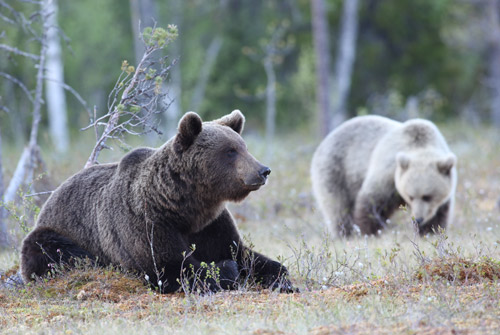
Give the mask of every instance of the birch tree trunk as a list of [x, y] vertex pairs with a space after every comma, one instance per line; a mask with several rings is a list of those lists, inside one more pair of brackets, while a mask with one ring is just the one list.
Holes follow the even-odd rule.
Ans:
[[358, 26], [358, 10], [359, 4], [358, 0], [344, 0], [343, 9], [340, 25], [339, 36], [339, 46], [337, 56], [335, 71], [335, 77], [333, 81], [331, 96], [333, 99], [333, 112], [332, 127], [335, 127], [344, 121], [347, 116], [346, 107], [350, 89], [351, 83], [353, 66], [356, 53], [356, 45]]
[[205, 92], [208, 81], [215, 64], [223, 43], [223, 39], [218, 35], [213, 38], [206, 52], [204, 61], [202, 65], [201, 69], [194, 91], [191, 101], [191, 105], [190, 109], [194, 111], [198, 112], [199, 109], [204, 99]]
[[18, 190], [23, 184], [27, 184], [31, 182], [33, 178], [33, 174], [38, 160], [40, 160], [40, 154], [37, 141], [39, 126], [41, 119], [41, 107], [42, 103], [43, 87], [47, 50], [47, 32], [50, 27], [47, 19], [50, 14], [50, 10], [49, 2], [52, 0], [46, 0], [41, 3], [42, 8], [41, 13], [43, 24], [41, 35], [39, 38], [40, 42], [40, 52], [37, 65], [36, 63], [37, 70], [35, 92], [33, 103], [33, 107], [32, 122], [29, 141], [28, 145], [24, 149], [22, 154], [18, 162], [14, 173], [4, 194], [4, 203], [8, 203], [14, 201]]
[[[178, 60], [172, 67], [170, 71], [170, 79], [165, 86], [165, 90], [168, 92], [165, 103], [169, 106], [164, 115], [164, 121], [166, 132], [166, 136], [169, 138], [175, 134], [178, 120], [182, 112], [182, 84], [181, 65]], [[174, 24], [181, 30], [183, 18], [183, 1], [170, 0], [170, 12], [171, 16], [167, 19]], [[179, 59], [181, 52], [181, 39], [178, 39], [169, 46], [170, 56], [175, 59]]]
[[266, 160], [270, 160], [273, 152], [273, 141], [275, 133], [276, 119], [276, 77], [273, 62], [273, 54], [266, 56], [263, 61], [267, 79], [266, 92], [266, 143], [267, 145]]
[[131, 18], [131, 24], [134, 40], [135, 64], [138, 64], [142, 57], [145, 51], [144, 45], [141, 41], [140, 37], [141, 33], [140, 29], [144, 29], [146, 27], [152, 27], [155, 25], [156, 1], [154, 0], [130, 0]]
[[6, 220], [7, 218], [6, 211], [3, 204], [4, 186], [3, 176], [2, 151], [2, 146], [1, 127], [0, 129], [0, 248], [7, 247], [8, 243], [8, 237]]
[[316, 59], [316, 97], [318, 112], [318, 127], [320, 136], [325, 137], [331, 129], [330, 102], [329, 93], [330, 95], [330, 84], [329, 80], [330, 66], [329, 43], [329, 37], [327, 15], [324, 3], [324, 0], [311, 0], [312, 23], [313, 41]]
[[46, 92], [47, 107], [49, 118], [50, 132], [53, 143], [58, 153], [66, 153], [69, 147], [69, 138], [67, 120], [67, 108], [64, 87], [63, 89], [64, 78], [63, 63], [61, 55], [61, 48], [60, 39], [57, 27], [57, 17], [58, 7], [57, 0], [47, 0], [47, 9], [48, 13], [47, 22], [48, 27], [47, 36], [46, 75], [45, 86], [46, 84], [45, 94]]
[[490, 103], [491, 113], [491, 118], [492, 122], [496, 127], [500, 128], [500, 21], [499, 17], [500, 5], [500, 0], [488, 0], [486, 7], [488, 15], [488, 23], [487, 27], [489, 35], [488, 56], [488, 62], [489, 82], [491, 89], [491, 99]]

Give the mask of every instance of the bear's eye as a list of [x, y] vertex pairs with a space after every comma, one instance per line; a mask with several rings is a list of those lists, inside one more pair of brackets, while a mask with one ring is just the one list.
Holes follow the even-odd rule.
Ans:
[[430, 195], [424, 195], [423, 197], [422, 195], [422, 200], [425, 202], [430, 202], [432, 200], [432, 196]]
[[414, 197], [410, 196], [409, 195], [409, 200], [412, 201], [414, 200]]
[[230, 158], [234, 158], [237, 154], [238, 153], [236, 149], [232, 148], [230, 150], [229, 148], [226, 152], [227, 156]]

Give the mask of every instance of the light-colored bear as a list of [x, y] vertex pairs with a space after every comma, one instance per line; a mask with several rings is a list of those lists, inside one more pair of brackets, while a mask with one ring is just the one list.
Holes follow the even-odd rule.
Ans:
[[386, 226], [388, 218], [401, 204], [407, 204], [411, 209], [412, 218], [421, 236], [447, 226], [450, 221], [454, 205], [454, 197], [456, 185], [456, 157], [450, 150], [444, 138], [436, 126], [430, 120], [414, 119], [401, 123], [384, 117], [371, 115], [357, 117], [345, 122], [329, 134], [318, 147], [313, 157], [311, 171], [313, 191], [321, 211], [331, 230], [337, 230], [340, 235], [349, 237], [357, 227], [362, 234], [377, 234]]

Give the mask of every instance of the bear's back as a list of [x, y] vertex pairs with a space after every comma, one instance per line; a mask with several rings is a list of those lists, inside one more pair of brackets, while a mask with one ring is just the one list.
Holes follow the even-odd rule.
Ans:
[[117, 163], [95, 165], [80, 171], [61, 184], [53, 193], [44, 205], [37, 221], [37, 227], [46, 227], [68, 238], [79, 241], [83, 245], [85, 245], [90, 253], [102, 257], [102, 249], [98, 238], [103, 227], [98, 227], [99, 221], [97, 213], [120, 210], [121, 201], [115, 199], [130, 196], [122, 188], [130, 184], [141, 169], [142, 163], [156, 151], [154, 149], [140, 148], [132, 151], [125, 156]]
[[99, 210], [101, 203], [100, 198], [108, 186], [110, 180], [116, 172], [117, 164], [103, 164], [87, 168], [75, 174], [59, 186], [52, 194], [44, 205], [37, 220], [36, 227], [46, 227], [68, 238], [76, 240], [83, 241], [90, 246], [96, 243], [94, 239], [97, 230], [94, 213]]
[[331, 185], [337, 184], [339, 188], [343, 189], [350, 193], [350, 197], [355, 197], [360, 188], [368, 170], [370, 158], [378, 142], [388, 133], [400, 127], [401, 123], [389, 119], [384, 117], [373, 115], [356, 117], [345, 122], [330, 133], [322, 142], [317, 149], [313, 157], [311, 172], [313, 181], [313, 186], [322, 184]]
[[431, 121], [420, 119], [411, 119], [390, 130], [381, 138], [374, 150], [372, 158], [379, 162], [386, 161], [386, 165], [392, 162], [391, 167], [395, 167], [395, 157], [398, 152], [415, 152], [419, 151], [432, 153], [437, 155], [450, 153], [450, 150], [443, 136], [437, 127]]

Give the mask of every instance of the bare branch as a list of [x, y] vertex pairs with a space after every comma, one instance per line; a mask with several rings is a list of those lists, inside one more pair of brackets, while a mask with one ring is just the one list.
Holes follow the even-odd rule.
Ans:
[[32, 197], [42, 195], [49, 195], [53, 193], [55, 191], [43, 191], [45, 192], [40, 192], [34, 193], [23, 195], [25, 198], [30, 197]]
[[6, 106], [2, 105], [0, 105], [0, 110], [2, 110], [7, 113], [10, 114], [11, 112]]
[[[161, 90], [161, 85], [166, 78], [171, 65], [166, 65], [166, 56], [155, 60], [152, 56], [155, 52], [164, 48], [177, 34], [177, 27], [169, 26], [168, 30], [160, 28], [146, 28], [141, 40], [145, 43], [145, 51], [136, 68], [130, 65], [125, 60], [122, 64], [122, 71], [119, 76], [114, 87], [108, 95], [107, 113], [100, 117], [96, 117], [96, 110], [90, 124], [82, 130], [94, 127], [96, 134], [96, 144], [87, 161], [85, 168], [97, 163], [98, 156], [102, 149], [106, 148], [107, 139], [117, 140], [125, 145], [124, 138], [126, 134], [137, 136], [153, 131], [161, 133], [152, 119], [153, 115], [163, 112], [157, 107], [165, 95]], [[104, 128], [99, 136], [100, 126]]]
[[[76, 98], [89, 114], [90, 116], [90, 111], [87, 105], [87, 103], [81, 96], [77, 91], [67, 84], [63, 82], [55, 80], [51, 78], [44, 76], [43, 79], [51, 81], [56, 83], [61, 86], [66, 90], [68, 91]], [[1, 76], [1, 72], [0, 74]]]
[[6, 50], [8, 52], [23, 56], [34, 60], [39, 60], [40, 58], [40, 56], [20, 50], [14, 47], [4, 44], [0, 44], [0, 49]]
[[42, 1], [30, 0], [20, 0], [18, 1], [28, 3], [35, 4], [40, 6], [44, 3]]
[[14, 77], [6, 73], [2, 72], [0, 72], [0, 76], [1, 76], [7, 79], [17, 85], [21, 88], [28, 98], [33, 104], [34, 101], [32, 95], [29, 91], [28, 89], [21, 81]]
[[2, 14], [0, 14], [0, 18], [4, 21], [10, 24], [11, 24], [15, 25], [16, 23], [15, 21], [10, 19], [10, 18], [7, 17]]

